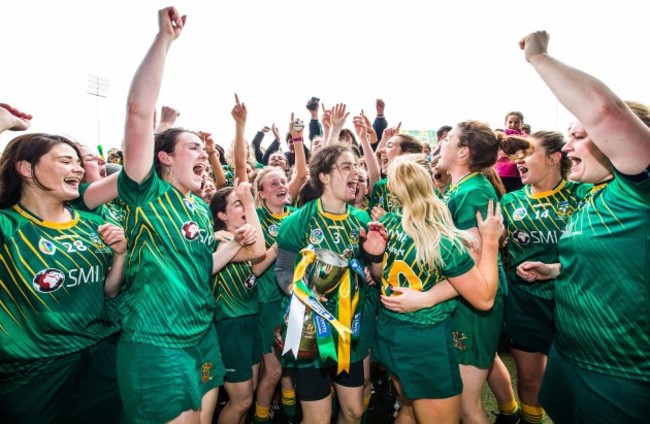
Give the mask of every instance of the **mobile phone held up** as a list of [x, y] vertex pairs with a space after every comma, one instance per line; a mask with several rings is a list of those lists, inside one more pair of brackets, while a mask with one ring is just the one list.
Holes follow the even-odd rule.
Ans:
[[316, 97], [312, 97], [308, 103], [307, 108], [308, 110], [313, 111], [317, 109], [319, 104], [320, 99]]

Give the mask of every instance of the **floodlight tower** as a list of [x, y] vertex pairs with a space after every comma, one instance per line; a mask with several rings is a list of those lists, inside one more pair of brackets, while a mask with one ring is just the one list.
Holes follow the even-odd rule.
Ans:
[[109, 81], [105, 78], [93, 74], [89, 74], [87, 82], [87, 94], [95, 96], [96, 100], [96, 109], [97, 131], [97, 145], [101, 147], [100, 136], [100, 123], [99, 100], [101, 98], [107, 98], [107, 94], [109, 87]]

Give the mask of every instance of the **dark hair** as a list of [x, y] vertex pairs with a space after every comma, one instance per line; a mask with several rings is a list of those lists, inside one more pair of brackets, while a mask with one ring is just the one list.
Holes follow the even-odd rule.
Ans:
[[500, 200], [507, 191], [500, 177], [496, 171], [496, 169], [492, 167], [487, 167], [489, 168], [484, 168], [481, 172], [492, 186], [497, 194], [497, 198]]
[[476, 121], [465, 121], [458, 124], [459, 133], [458, 135], [460, 147], [468, 146], [470, 152], [469, 169], [473, 172], [482, 170], [495, 164], [497, 160], [500, 143], [495, 134], [489, 126], [483, 123]]
[[224, 148], [220, 145], [215, 143], [214, 145], [215, 149], [219, 151], [219, 161], [221, 164], [223, 166], [228, 164], [226, 159], [225, 156], [225, 152]]
[[225, 187], [216, 191], [212, 198], [211, 198], [209, 207], [214, 219], [214, 230], [217, 231], [224, 230], [226, 226], [225, 222], [218, 218], [218, 212], [222, 212], [225, 213], [228, 202], [227, 200], [229, 195], [234, 192], [234, 187]]
[[422, 153], [424, 148], [424, 143], [412, 136], [407, 134], [397, 134], [396, 136], [400, 139], [399, 143], [401, 154]]
[[518, 116], [521, 120], [523, 125], [524, 120], [524, 116], [522, 112], [518, 111], [512, 111], [510, 112], [509, 112], [505, 115], [504, 122], [507, 121], [508, 117], [511, 116]]
[[498, 131], [495, 133], [500, 143], [500, 148], [506, 155], [510, 157], [514, 160], [514, 156], [520, 151], [527, 151], [530, 149], [530, 145], [529, 141], [525, 138], [521, 136], [507, 135], [504, 132]]
[[340, 143], [333, 143], [319, 149], [309, 162], [309, 172], [310, 178], [308, 182], [304, 184], [300, 191], [297, 205], [301, 206], [312, 200], [323, 195], [324, 187], [319, 177], [320, 173], [329, 174], [332, 168], [336, 163], [337, 159], [346, 151], [354, 154], [350, 146]]
[[155, 169], [159, 177], [163, 178], [164, 176], [165, 165], [161, 163], [158, 156], [159, 152], [166, 152], [168, 155], [173, 153], [178, 142], [178, 137], [183, 133], [192, 133], [192, 132], [179, 127], [171, 128], [159, 133], [155, 134], [154, 163]]
[[452, 126], [444, 125], [437, 130], [437, 137], [440, 138], [443, 133], [451, 131], [454, 128], [450, 127]]
[[24, 178], [17, 172], [16, 167], [17, 163], [21, 161], [26, 161], [31, 165], [34, 184], [41, 189], [47, 191], [51, 191], [51, 189], [43, 185], [36, 176], [34, 170], [43, 156], [50, 152], [57, 144], [66, 144], [72, 147], [76, 153], [79, 160], [81, 161], [81, 154], [77, 144], [66, 137], [41, 133], [32, 133], [19, 136], [10, 141], [3, 153], [0, 160], [0, 209], [10, 208], [19, 202], [25, 182]]
[[557, 152], [561, 152], [560, 167], [560, 171], [562, 178], [566, 178], [570, 170], [572, 164], [566, 153], [561, 151], [565, 143], [564, 137], [561, 133], [553, 131], [538, 131], [529, 136], [540, 140], [540, 145], [546, 150], [546, 157]]

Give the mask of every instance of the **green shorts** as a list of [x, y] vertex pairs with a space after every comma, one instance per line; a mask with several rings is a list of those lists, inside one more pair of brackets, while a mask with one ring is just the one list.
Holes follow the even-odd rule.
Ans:
[[463, 388], [457, 356], [452, 341], [449, 336], [451, 320], [447, 319], [433, 326], [415, 325], [409, 322], [397, 320], [380, 311], [378, 321], [376, 338], [372, 353], [373, 360], [381, 363], [400, 381], [404, 398], [410, 399], [444, 399], [460, 394]]
[[[19, 375], [13, 376], [0, 375], [0, 386], [3, 390], [0, 396], [0, 423], [118, 423], [121, 415], [121, 403], [118, 389], [116, 371], [116, 347], [114, 341], [106, 340], [81, 351], [57, 357], [30, 362]], [[4, 386], [16, 377], [16, 383], [10, 388]]]
[[457, 308], [452, 317], [451, 334], [454, 346], [458, 355], [459, 364], [470, 365], [483, 369], [489, 368], [493, 362], [497, 349], [503, 324], [504, 310], [504, 296], [497, 294], [493, 308], [489, 311], [480, 311], [474, 308], [462, 298], [457, 303]]
[[167, 348], [138, 343], [118, 343], [118, 351], [117, 360], [120, 395], [123, 401], [125, 413], [123, 423], [140, 423], [167, 422], [179, 416], [182, 412], [190, 410], [199, 410], [203, 396], [212, 389], [217, 388], [222, 384], [225, 372], [217, 339], [216, 331], [212, 325], [203, 340], [196, 346], [179, 349]]
[[520, 289], [515, 285], [511, 285], [505, 307], [505, 319], [504, 332], [512, 348], [526, 352], [548, 354], [554, 335], [553, 312], [553, 300], [545, 299], [534, 296]]
[[647, 423], [649, 419], [650, 393], [650, 382], [627, 379], [603, 374], [584, 369], [571, 364], [560, 355], [553, 344], [550, 350], [548, 361], [539, 397], [540, 402], [551, 419], [558, 423]]
[[230, 383], [243, 382], [249, 380], [253, 377], [252, 369], [253, 365], [258, 364], [261, 359], [261, 346], [257, 331], [257, 326], [258, 314], [234, 318], [227, 319], [216, 322], [217, 331], [220, 335], [219, 342], [223, 357], [223, 361], [226, 371], [224, 381]]
[[351, 362], [363, 360], [368, 354], [370, 349], [374, 343], [377, 324], [377, 314], [380, 304], [378, 286], [366, 286], [364, 296], [364, 301], [362, 308], [359, 336], [357, 344], [353, 346]]
[[283, 308], [283, 298], [275, 301], [267, 303], [259, 303], [259, 311], [257, 321], [257, 327], [258, 337], [260, 341], [261, 349], [261, 354], [271, 353], [276, 343], [275, 338], [275, 332], [278, 327], [283, 325], [285, 312]]

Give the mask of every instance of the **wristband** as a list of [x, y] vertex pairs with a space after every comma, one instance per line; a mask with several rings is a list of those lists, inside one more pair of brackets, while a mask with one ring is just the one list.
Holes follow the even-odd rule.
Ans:
[[295, 143], [296, 142], [301, 142], [303, 141], [303, 137], [292, 137], [292, 141]]
[[364, 254], [366, 259], [369, 263], [378, 264], [383, 262], [383, 258], [384, 256], [383, 254], [379, 255], [372, 255], [367, 252], [364, 251]]
[[215, 154], [218, 152], [215, 150], [211, 151], [206, 151], [207, 155], [210, 156]]

